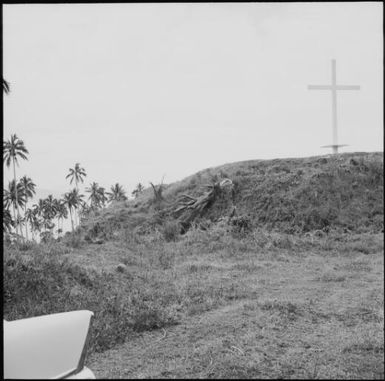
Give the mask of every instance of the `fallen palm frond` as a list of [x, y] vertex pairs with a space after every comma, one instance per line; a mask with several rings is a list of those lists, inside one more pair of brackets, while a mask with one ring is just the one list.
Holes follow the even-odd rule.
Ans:
[[180, 216], [183, 229], [186, 229], [196, 217], [202, 215], [203, 211], [211, 205], [222, 192], [226, 187], [231, 187], [233, 184], [230, 179], [227, 178], [223, 180], [215, 182], [212, 184], [207, 184], [206, 186], [208, 189], [204, 194], [196, 198], [192, 196], [185, 194], [180, 195], [177, 201], [177, 206], [173, 212], [174, 216]]
[[5, 94], [9, 94], [10, 90], [10, 86], [8, 82], [3, 78], [3, 90]]
[[163, 181], [164, 179], [164, 175], [163, 177], [160, 184], [157, 186], [155, 186], [151, 181], [150, 184], [152, 187], [154, 194], [154, 199], [155, 203], [159, 203], [164, 200], [163, 194], [164, 186]]

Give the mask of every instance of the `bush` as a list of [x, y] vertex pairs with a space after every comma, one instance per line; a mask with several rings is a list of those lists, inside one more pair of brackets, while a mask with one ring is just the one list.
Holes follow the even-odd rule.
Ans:
[[166, 241], [166, 242], [175, 241], [176, 241], [180, 233], [181, 228], [179, 222], [175, 221], [167, 221], [164, 225], [162, 231], [163, 236]]
[[244, 215], [240, 215], [242, 216], [233, 217], [230, 221], [230, 223], [233, 229], [233, 232], [243, 234], [251, 232], [251, 231], [253, 227], [253, 222], [250, 216]]
[[79, 248], [82, 247], [83, 243], [83, 241], [81, 235], [78, 233], [71, 233], [71, 234], [64, 237], [63, 241], [67, 247], [75, 248]]
[[25, 241], [18, 244], [17, 245], [18, 249], [21, 251], [28, 251], [32, 249], [36, 246], [36, 243], [29, 241]]
[[46, 243], [53, 241], [54, 239], [52, 231], [45, 231], [40, 233], [41, 242]]

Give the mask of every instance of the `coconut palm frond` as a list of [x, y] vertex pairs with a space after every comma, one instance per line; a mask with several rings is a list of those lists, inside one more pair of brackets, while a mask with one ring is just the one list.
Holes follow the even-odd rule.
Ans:
[[216, 179], [210, 184], [206, 184], [206, 188], [209, 188], [202, 195], [197, 198], [186, 194], [182, 194], [178, 197], [175, 209], [171, 212], [175, 215], [181, 215], [181, 223], [184, 228], [188, 226], [192, 223], [194, 219], [203, 214], [206, 209], [214, 202], [224, 189], [233, 185], [233, 183], [230, 179], [226, 178], [221, 181]]
[[79, 163], [76, 163], [74, 167], [69, 169], [69, 173], [67, 174], [66, 179], [69, 178], [70, 178], [70, 183], [71, 185], [73, 181], [75, 181], [76, 187], [79, 182], [84, 182], [84, 177], [86, 177], [86, 173], [84, 168], [81, 168]]
[[7, 82], [3, 77], [3, 89], [4, 93], [9, 94], [10, 90], [10, 87], [9, 82]]

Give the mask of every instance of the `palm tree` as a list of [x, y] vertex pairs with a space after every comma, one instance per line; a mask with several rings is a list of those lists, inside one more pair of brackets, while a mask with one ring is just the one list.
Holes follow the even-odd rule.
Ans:
[[43, 212], [44, 206], [44, 201], [41, 199], [39, 199], [38, 204], [34, 204], [32, 207], [33, 216], [34, 216], [31, 226], [32, 235], [34, 240], [34, 233], [36, 232], [40, 232], [42, 226], [42, 222], [41, 217]]
[[29, 200], [27, 199], [32, 199], [36, 192], [35, 193], [35, 189], [36, 185], [33, 183], [32, 179], [26, 176], [23, 176], [19, 181], [22, 186], [26, 200], [27, 201]]
[[[6, 232], [10, 232], [12, 227], [14, 226], [14, 222], [12, 218], [11, 214], [9, 210], [9, 201], [6, 201], [4, 198], [6, 190], [4, 190], [3, 193], [3, 231]], [[10, 87], [8, 82], [3, 78], [2, 80], [3, 84], [3, 89], [4, 93], [9, 94], [10, 90]]]
[[123, 201], [127, 200], [126, 193], [123, 188], [119, 183], [117, 183], [113, 186], [111, 186], [111, 192], [107, 192], [109, 202], [116, 201]]
[[83, 201], [84, 195], [79, 193], [78, 189], [74, 188], [76, 189], [73, 189], [71, 193], [72, 193], [73, 202], [75, 207], [76, 212], [81, 205]]
[[27, 209], [25, 209], [24, 216], [24, 217], [26, 224], [26, 237], [28, 241], [27, 227], [28, 223], [29, 223], [31, 230], [32, 234], [33, 232], [33, 228], [35, 216], [35, 213], [33, 209], [29, 208]]
[[71, 185], [74, 180], [75, 182], [76, 190], [78, 187], [78, 183], [81, 182], [83, 183], [84, 182], [83, 177], [86, 177], [86, 173], [84, 169], [85, 168], [81, 168], [79, 163], [76, 163], [74, 169], [70, 168], [68, 174], [65, 179], [70, 178], [70, 183]]
[[43, 215], [44, 223], [45, 228], [51, 230], [53, 229], [55, 225], [52, 221], [56, 216], [56, 207], [57, 203], [56, 199], [54, 199], [52, 195], [49, 195], [44, 201], [44, 211]]
[[76, 210], [81, 203], [84, 196], [81, 193], [80, 195], [78, 191], [75, 187], [73, 190], [64, 194], [65, 205], [68, 207], [70, 214], [71, 219], [72, 231], [74, 231], [74, 225], [72, 217], [72, 209]]
[[3, 78], [3, 91], [7, 94], [9, 94], [10, 90], [10, 86], [8, 82]]
[[3, 232], [10, 232], [13, 226], [14, 226], [14, 222], [13, 220], [10, 212], [9, 209], [4, 207], [3, 210]]
[[13, 180], [8, 183], [8, 189], [3, 189], [3, 201], [7, 207], [12, 205], [13, 209], [14, 218], [16, 234], [18, 234], [17, 227], [21, 216], [16, 214], [16, 208], [18, 209], [19, 206], [22, 207], [25, 205], [25, 199], [22, 186], [19, 182], [15, 187], [15, 181]]
[[[19, 216], [17, 216], [16, 224], [20, 227], [20, 232], [22, 232], [22, 228], [24, 224], [25, 220], [24, 217], [23, 218], [20, 214]], [[22, 238], [24, 238], [23, 235]]]
[[[6, 142], [3, 142], [3, 160], [8, 168], [12, 162], [13, 166], [14, 181], [16, 184], [16, 164], [18, 164], [18, 158], [23, 158], [21, 159], [27, 160], [27, 154], [29, 153], [24, 144], [24, 142], [17, 137], [16, 134], [11, 135], [11, 139]], [[16, 195], [16, 199], [19, 199], [17, 194], [18, 190], [16, 185], [15, 189]], [[17, 216], [19, 216], [18, 204], [16, 202]], [[16, 232], [17, 230], [17, 221], [16, 223]]]
[[100, 190], [99, 192], [100, 187], [99, 187], [98, 183], [94, 182], [92, 183], [91, 183], [89, 188], [86, 188], [86, 192], [90, 193], [88, 200], [90, 200], [90, 205], [92, 209], [98, 209], [98, 208], [100, 205], [101, 200], [100, 199]]
[[9, 209], [9, 208], [11, 205], [12, 204], [9, 190], [4, 188], [3, 191], [3, 209]]
[[[75, 187], [77, 191], [78, 189], [78, 183], [80, 182], [84, 183], [84, 177], [86, 177], [86, 173], [84, 168], [81, 168], [79, 163], [76, 163], [74, 168], [70, 168], [68, 174], [65, 179], [70, 178], [70, 183], [71, 185], [74, 180], [75, 182]], [[76, 223], [76, 214], [77, 208], [75, 208], [74, 216], [75, 218], [75, 225]]]
[[99, 194], [100, 204], [101, 208], [104, 208], [107, 201], [108, 200], [105, 189], [104, 187], [99, 187]]
[[44, 211], [48, 219], [52, 220], [56, 215], [56, 209], [57, 201], [53, 196], [51, 193], [44, 201]]
[[45, 204], [43, 199], [39, 199], [37, 204], [34, 204], [33, 206], [35, 215], [42, 217], [44, 212]]
[[138, 183], [136, 187], [132, 192], [131, 194], [136, 198], [143, 192], [144, 188], [144, 186], [140, 183]]
[[52, 219], [52, 205], [53, 199], [52, 195], [50, 195], [47, 203], [47, 199], [39, 199], [37, 204], [33, 204], [33, 210], [35, 217], [34, 222], [34, 226], [36, 227], [35, 231], [36, 230], [40, 231], [40, 227], [44, 227], [46, 230], [51, 228], [53, 224], [49, 221]]
[[[33, 183], [32, 179], [26, 176], [23, 176], [19, 181], [22, 186], [23, 192], [25, 197], [24, 214], [25, 217], [28, 199], [32, 199], [34, 194], [36, 193], [35, 190], [36, 185]], [[27, 225], [29, 224], [25, 224], [26, 230], [26, 237], [28, 241]]]
[[59, 200], [55, 198], [54, 201], [55, 214], [55, 218], [57, 218], [57, 232], [59, 238], [60, 220], [58, 212], [60, 207], [60, 202]]
[[91, 208], [85, 201], [82, 201], [81, 204], [79, 212], [79, 216], [81, 221], [82, 221], [82, 219], [88, 216], [92, 209]]
[[70, 215], [72, 231], [74, 231], [74, 225], [72, 216], [73, 200], [71, 192], [68, 192], [64, 194], [63, 197], [64, 202], [70, 213]]
[[39, 211], [35, 208], [33, 210], [33, 219], [31, 225], [31, 230], [33, 238], [34, 240], [34, 233], [37, 232], [41, 233], [40, 232], [43, 224], [41, 219], [39, 217], [37, 212]]
[[[64, 199], [59, 199], [61, 200], [55, 200], [57, 201], [56, 206], [56, 212], [57, 212], [56, 216], [58, 220], [58, 237], [60, 234], [63, 230], [63, 219], [66, 219], [68, 216], [67, 208], [66, 207], [66, 203]], [[60, 226], [60, 220], [61, 222], [61, 229]]]

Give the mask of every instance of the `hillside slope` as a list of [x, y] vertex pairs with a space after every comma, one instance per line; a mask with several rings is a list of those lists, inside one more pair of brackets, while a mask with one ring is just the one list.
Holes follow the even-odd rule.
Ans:
[[347, 232], [383, 232], [383, 153], [346, 153], [341, 155], [291, 159], [256, 160], [233, 163], [203, 170], [178, 182], [164, 186], [161, 201], [156, 202], [152, 188], [147, 188], [137, 199], [113, 205], [100, 212], [92, 215], [84, 221], [82, 229], [87, 238], [111, 238], [120, 229], [136, 229], [144, 232], [158, 228], [171, 221], [182, 221], [181, 217], [172, 212], [178, 207], [178, 199], [184, 194], [197, 198], [207, 190], [206, 185], [228, 178], [234, 183], [232, 189], [218, 193], [214, 200], [195, 218], [194, 222], [208, 224], [230, 216], [227, 220], [240, 221], [247, 227], [262, 227], [269, 230], [277, 230], [288, 233], [335, 229]]

